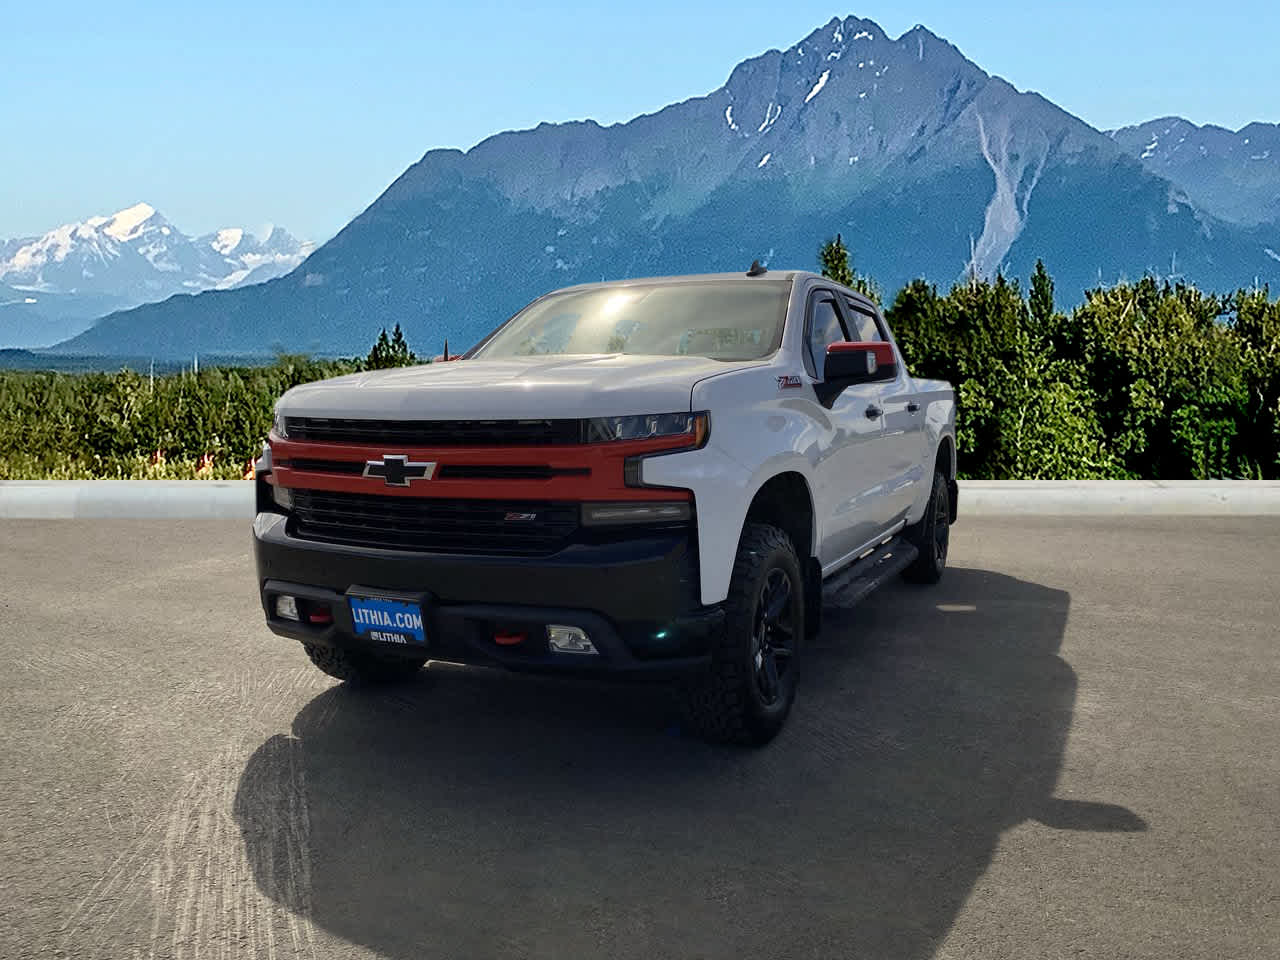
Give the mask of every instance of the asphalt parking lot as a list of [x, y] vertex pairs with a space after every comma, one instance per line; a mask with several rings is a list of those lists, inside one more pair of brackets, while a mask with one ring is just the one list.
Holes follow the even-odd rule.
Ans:
[[681, 735], [661, 688], [589, 684], [440, 666], [381, 694], [349, 692], [312, 668], [299, 648], [262, 627], [244, 521], [0, 521], [0, 903], [0, 957], [783, 958], [1278, 958], [1280, 950], [1280, 518], [963, 519], [953, 532], [952, 569], [935, 589], [892, 584], [852, 611], [830, 609], [827, 630], [807, 649], [800, 699], [788, 730], [760, 752], [710, 747]]

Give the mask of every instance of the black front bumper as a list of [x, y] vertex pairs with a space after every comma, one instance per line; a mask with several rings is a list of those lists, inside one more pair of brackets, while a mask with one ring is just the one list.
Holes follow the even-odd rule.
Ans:
[[[723, 616], [720, 607], [703, 607], [699, 604], [696, 550], [692, 532], [657, 532], [611, 543], [573, 544], [549, 557], [509, 557], [427, 554], [326, 543], [294, 537], [285, 516], [264, 511], [256, 516], [253, 528], [259, 587], [268, 626], [277, 634], [312, 644], [377, 651], [388, 656], [426, 656], [430, 659], [534, 671], [605, 673], [667, 673], [698, 666], [707, 661], [707, 637]], [[421, 602], [428, 646], [378, 643], [356, 635], [346, 596], [361, 593], [394, 595]], [[547, 624], [573, 625], [585, 631], [599, 653], [594, 655], [552, 652], [545, 641]], [[333, 623], [319, 625], [282, 619], [275, 614], [275, 597], [285, 593], [303, 600], [304, 614], [327, 607]], [[494, 638], [497, 633], [526, 635], [518, 645], [500, 645]]]

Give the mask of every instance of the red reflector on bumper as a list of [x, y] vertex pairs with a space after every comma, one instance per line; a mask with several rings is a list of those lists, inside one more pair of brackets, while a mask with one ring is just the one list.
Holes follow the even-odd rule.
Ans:
[[309, 623], [321, 625], [333, 623], [333, 619], [330, 611], [326, 608], [308, 613], [308, 619]]
[[512, 646], [520, 644], [526, 639], [526, 633], [520, 632], [496, 631], [494, 634], [494, 642], [499, 645], [506, 646]]

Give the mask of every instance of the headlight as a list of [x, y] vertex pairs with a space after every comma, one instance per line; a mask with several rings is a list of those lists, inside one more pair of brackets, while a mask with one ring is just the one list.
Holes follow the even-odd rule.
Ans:
[[279, 437], [284, 438], [288, 437], [285, 418], [278, 408], [273, 412], [273, 419], [272, 430]]
[[601, 442], [655, 438], [688, 436], [690, 446], [701, 446], [705, 441], [709, 428], [709, 421], [707, 412], [692, 412], [595, 418], [589, 419], [586, 424], [586, 442]]

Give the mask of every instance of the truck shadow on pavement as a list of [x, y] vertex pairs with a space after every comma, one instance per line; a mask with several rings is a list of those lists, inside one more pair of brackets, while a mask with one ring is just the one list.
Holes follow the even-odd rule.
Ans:
[[243, 774], [233, 806], [255, 880], [263, 893], [326, 931], [392, 958], [585, 957], [817, 957], [901, 960], [932, 957], [991, 859], [1002, 831], [1032, 819], [1057, 829], [1145, 830], [1142, 818], [1120, 807], [1053, 798], [1075, 700], [1075, 674], [1058, 655], [1069, 611], [1068, 593], [983, 570], [952, 568], [936, 589], [888, 585], [851, 612], [828, 608], [826, 627], [807, 650], [800, 699], [787, 731], [759, 752], [711, 747], [680, 735], [662, 689], [517, 677], [494, 671], [433, 667], [408, 684], [369, 695], [337, 686], [312, 699], [293, 720], [292, 737], [274, 736], [255, 751]]

